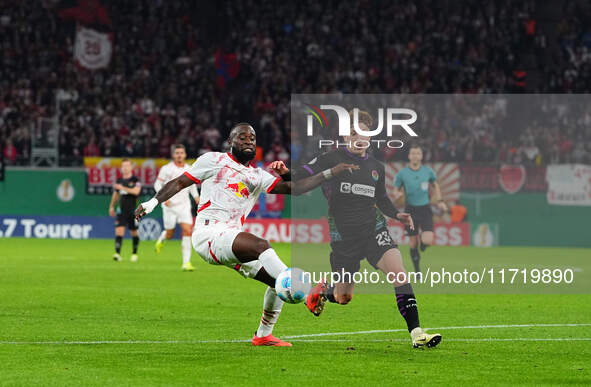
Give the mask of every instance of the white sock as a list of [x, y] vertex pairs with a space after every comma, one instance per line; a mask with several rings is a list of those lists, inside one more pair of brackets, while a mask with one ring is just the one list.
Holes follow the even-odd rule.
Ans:
[[281, 261], [281, 260], [273, 248], [269, 248], [260, 254], [258, 258], [262, 265], [270, 276], [276, 279], [278, 275], [288, 267]]
[[159, 237], [158, 236], [157, 242], [159, 243], [163, 241], [165, 239], [166, 235], [166, 230], [163, 230]]
[[414, 339], [419, 335], [423, 333], [423, 330], [419, 327], [415, 327], [410, 333], [412, 339]]
[[275, 289], [268, 287], [265, 293], [264, 299], [263, 310], [260, 324], [256, 334], [257, 337], [263, 337], [267, 336], [271, 334], [274, 326], [277, 321], [282, 308], [284, 302], [277, 296]]
[[190, 263], [191, 251], [192, 246], [191, 245], [191, 237], [187, 236], [183, 236], [181, 241], [182, 249], [183, 264]]

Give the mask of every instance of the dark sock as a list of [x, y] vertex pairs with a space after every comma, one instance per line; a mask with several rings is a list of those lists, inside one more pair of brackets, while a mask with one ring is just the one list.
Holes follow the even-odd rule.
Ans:
[[121, 248], [122, 244], [122, 237], [120, 236], [116, 236], [115, 239], [115, 249], [117, 253], [120, 253]]
[[418, 249], [419, 248], [411, 248], [410, 251], [411, 258], [414, 260], [416, 260], [420, 259], [420, 255]]
[[324, 290], [323, 295], [327, 298], [329, 302], [333, 303], [337, 303], [337, 302], [334, 296], [334, 286], [330, 286]]
[[136, 254], [137, 252], [138, 247], [139, 243], [139, 236], [134, 236], [132, 237], [133, 249], [133, 254]]
[[406, 321], [409, 333], [415, 328], [420, 326], [417, 305], [415, 296], [411, 284], [406, 284], [395, 288], [397, 305], [401, 314]]
[[426, 244], [422, 242], [421, 241], [420, 249], [423, 253], [430, 245]]

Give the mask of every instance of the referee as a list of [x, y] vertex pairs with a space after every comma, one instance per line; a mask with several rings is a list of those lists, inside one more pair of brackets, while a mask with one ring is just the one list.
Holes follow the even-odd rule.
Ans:
[[[433, 199], [442, 211], [447, 212], [447, 207], [441, 196], [441, 191], [434, 172], [431, 168], [422, 164], [423, 155], [422, 148], [418, 145], [412, 145], [409, 151], [409, 165], [398, 172], [395, 179], [394, 186], [394, 199], [397, 200], [405, 194], [406, 207], [405, 212], [410, 214], [413, 220], [415, 228], [404, 227], [410, 239], [410, 253], [414, 266], [416, 272], [420, 272], [420, 255], [419, 250], [424, 251], [429, 245], [433, 244], [434, 237], [433, 230], [433, 216], [430, 205], [429, 188], [432, 187]], [[419, 247], [419, 229], [421, 234]]]

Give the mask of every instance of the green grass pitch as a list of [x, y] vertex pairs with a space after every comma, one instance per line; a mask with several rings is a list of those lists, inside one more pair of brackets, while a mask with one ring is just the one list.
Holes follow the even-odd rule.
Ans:
[[[259, 323], [264, 285], [242, 278], [231, 270], [206, 264], [193, 252], [193, 261], [198, 269], [192, 273], [180, 272], [180, 242], [169, 242], [160, 255], [155, 255], [151, 241], [140, 243], [140, 263], [129, 263], [131, 243], [127, 238], [123, 246], [124, 262], [111, 261], [113, 242], [108, 240], [76, 241], [53, 240], [0, 239], [0, 385], [247, 385], [362, 385], [427, 384], [450, 385], [467, 384], [552, 384], [591, 385], [591, 295], [503, 294], [417, 294], [422, 327], [438, 327], [444, 339], [438, 348], [430, 350], [412, 350], [403, 319], [398, 313], [392, 294], [357, 294], [348, 306], [329, 304], [321, 317], [315, 318], [301, 305], [286, 305], [275, 330], [277, 337], [304, 336], [292, 339], [293, 348], [252, 347], [248, 342]], [[448, 262], [453, 268], [476, 257], [494, 253], [510, 262], [560, 254], [586, 263], [580, 269], [589, 272], [588, 250], [576, 249], [506, 248], [479, 249], [470, 248], [432, 247], [423, 255], [428, 262]], [[280, 255], [289, 261], [290, 245], [275, 244]], [[395, 330], [388, 332], [358, 333], [370, 330]], [[326, 246], [314, 248], [325, 255]], [[318, 333], [335, 333], [343, 334], [312, 336]]]

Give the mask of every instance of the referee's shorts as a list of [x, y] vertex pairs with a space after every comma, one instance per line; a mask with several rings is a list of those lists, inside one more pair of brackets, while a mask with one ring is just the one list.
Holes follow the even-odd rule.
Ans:
[[407, 205], [405, 211], [410, 214], [413, 220], [414, 226], [414, 230], [412, 230], [407, 226], [404, 227], [408, 236], [414, 236], [418, 235], [420, 227], [421, 232], [429, 231], [433, 231], [433, 216], [430, 204], [420, 206], [413, 206]]

